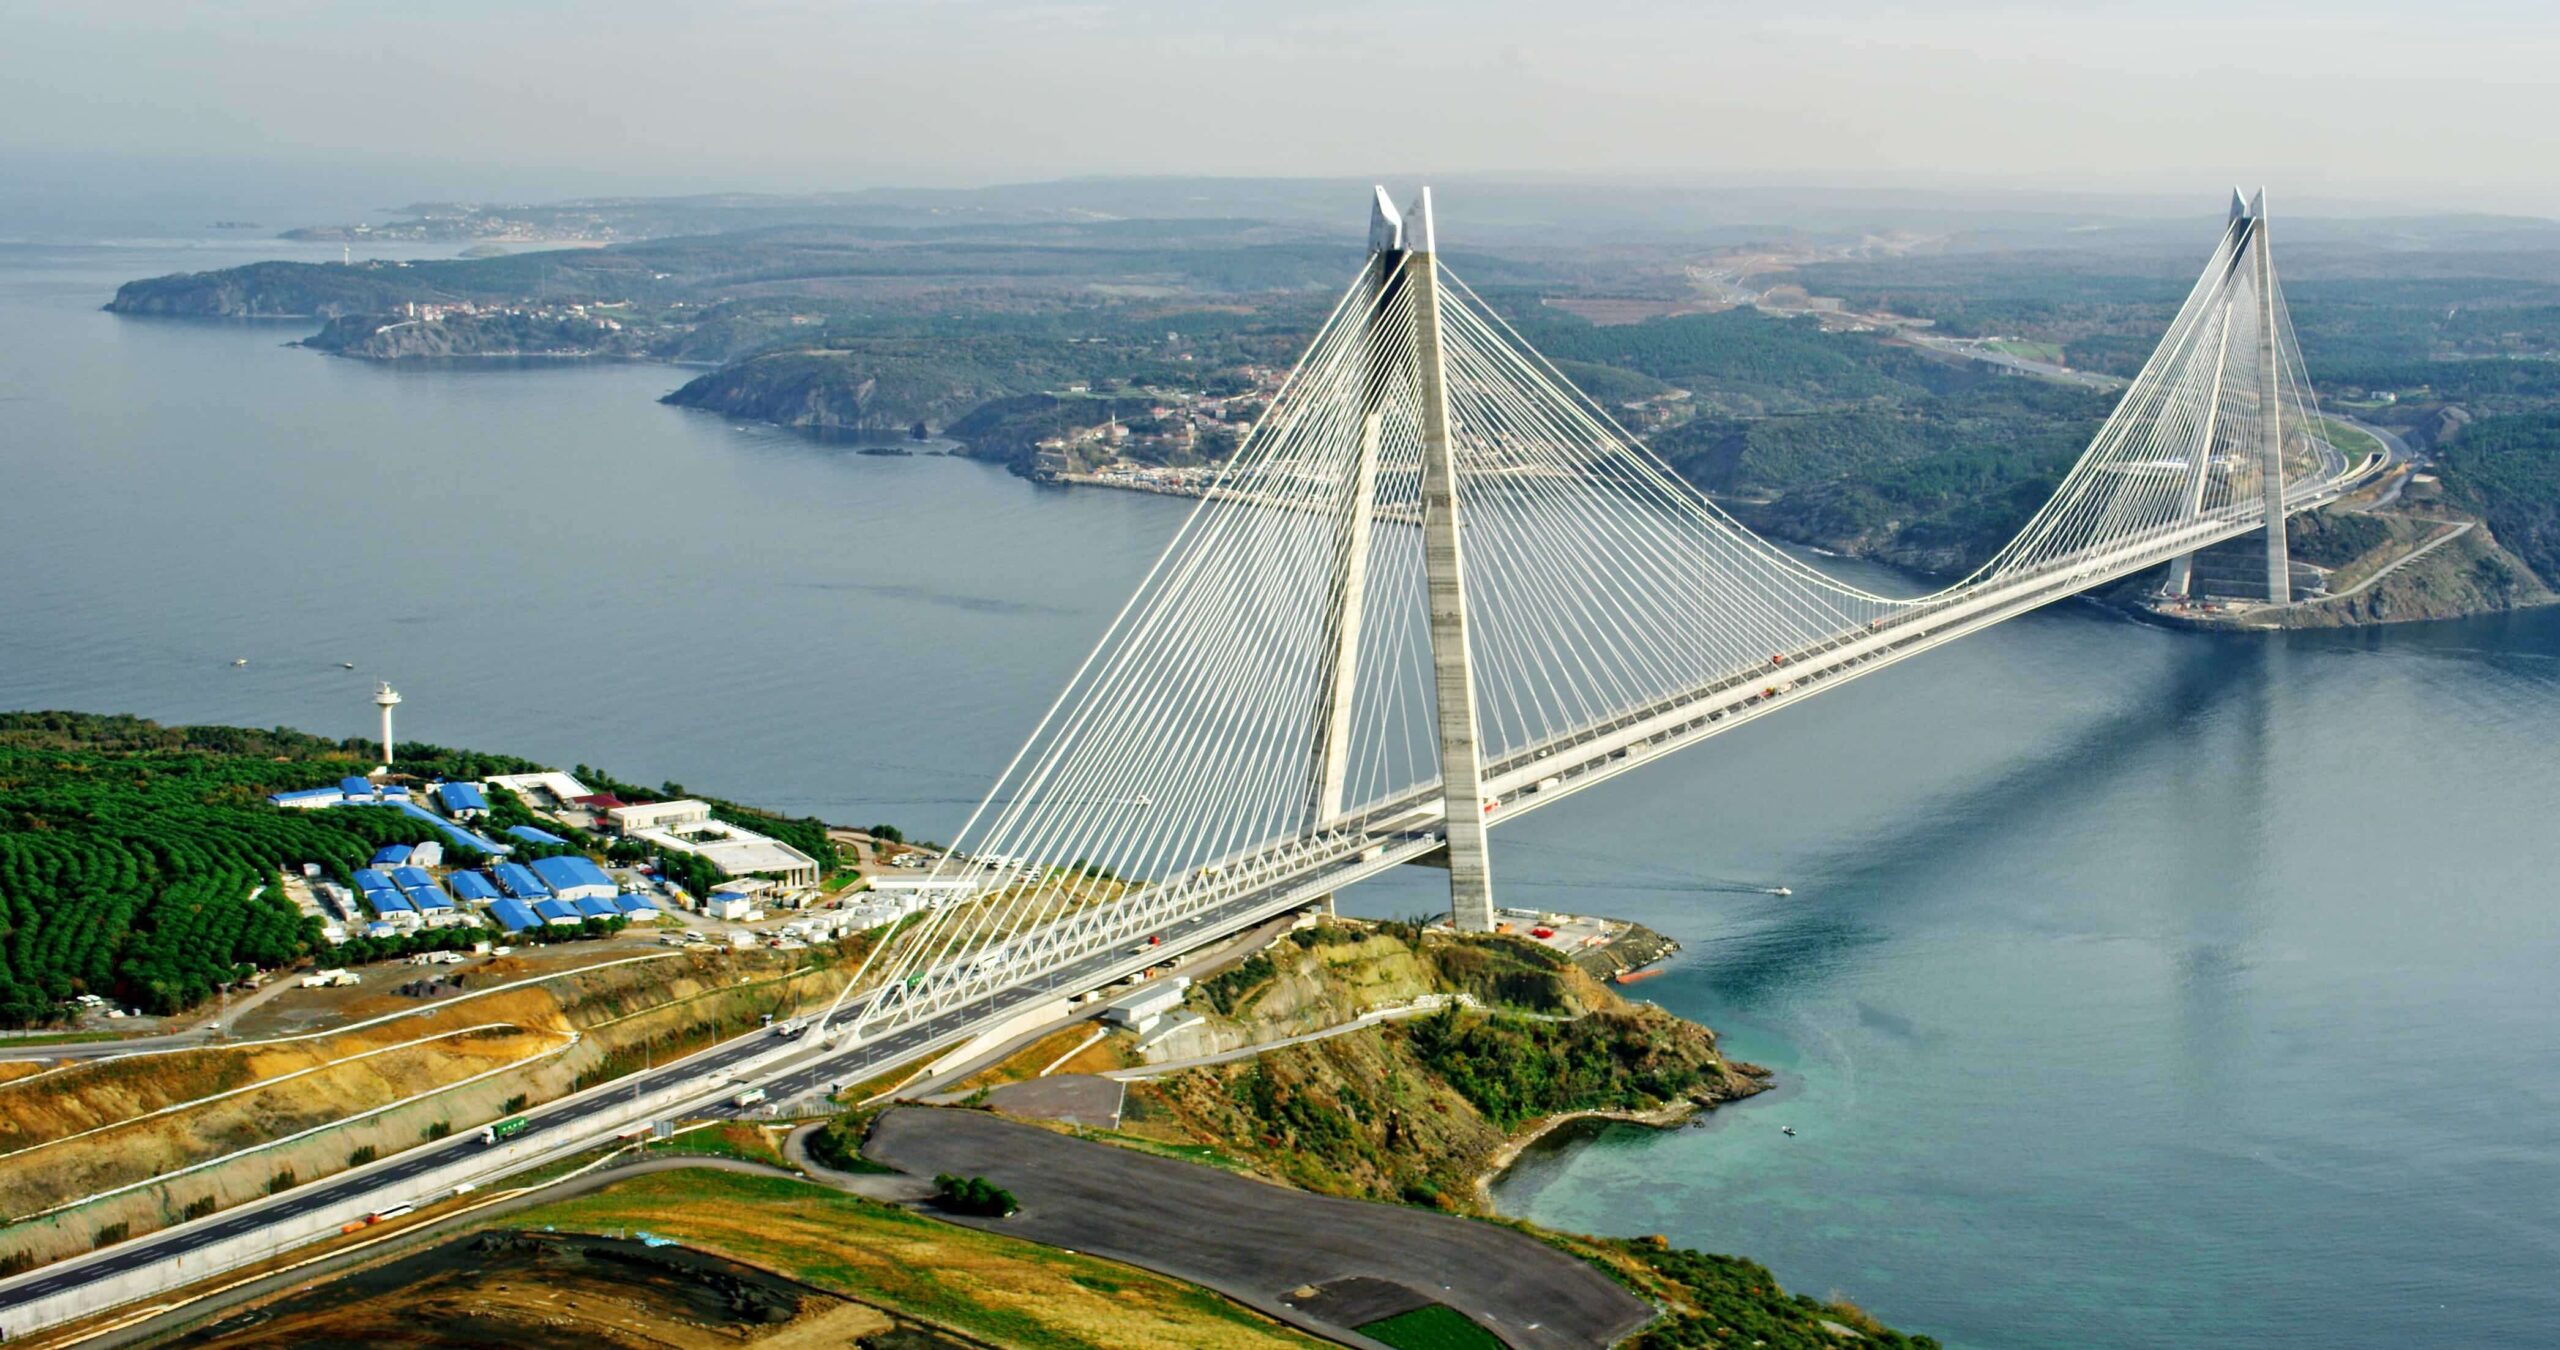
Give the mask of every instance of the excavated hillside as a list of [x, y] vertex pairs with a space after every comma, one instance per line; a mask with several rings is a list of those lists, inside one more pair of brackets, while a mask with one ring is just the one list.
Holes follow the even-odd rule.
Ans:
[[1334, 922], [1298, 931], [1195, 989], [1190, 1002], [1205, 1022], [1184, 1034], [1201, 1053], [1301, 1035], [1434, 995], [1472, 1000], [1224, 1063], [1131, 1084], [1124, 1106], [1123, 1131], [1162, 1143], [1210, 1147], [1291, 1184], [1333, 1193], [1484, 1210], [1481, 1180], [1508, 1160], [1519, 1142], [1570, 1116], [1602, 1113], [1662, 1123], [1763, 1090], [1766, 1071], [1722, 1059], [1711, 1031], [1647, 1005], [1629, 1004], [1561, 955], [1517, 937], [1434, 932], [1407, 925]]
[[[687, 953], [571, 971], [530, 985], [440, 998], [424, 1006], [388, 995], [356, 1006], [409, 1009], [400, 1016], [325, 1034], [72, 1064], [0, 1085], [0, 1224], [0, 1268], [49, 1259], [283, 1189], [488, 1121], [752, 1029], [767, 1015], [784, 1016], [832, 997], [849, 966], [822, 951]], [[485, 967], [489, 983], [505, 982], [504, 958]]]

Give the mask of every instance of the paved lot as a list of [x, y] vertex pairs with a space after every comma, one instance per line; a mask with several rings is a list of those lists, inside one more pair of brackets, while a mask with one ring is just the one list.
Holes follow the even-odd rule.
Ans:
[[1047, 1119], [1102, 1129], [1118, 1128], [1124, 1090], [1123, 1083], [1096, 1075], [1063, 1074], [999, 1086], [989, 1093], [988, 1102], [999, 1110], [1017, 1117]]
[[1119, 1260], [1212, 1287], [1240, 1301], [1302, 1324], [1326, 1304], [1290, 1307], [1289, 1291], [1361, 1277], [1397, 1284], [1470, 1315], [1519, 1350], [1607, 1347], [1651, 1317], [1652, 1309], [1593, 1268], [1504, 1227], [1409, 1208], [1312, 1195], [1198, 1166], [1084, 1141], [970, 1111], [897, 1108], [880, 1118], [865, 1152], [908, 1173], [982, 1175], [1014, 1193], [1023, 1209], [1008, 1219], [965, 1222]]

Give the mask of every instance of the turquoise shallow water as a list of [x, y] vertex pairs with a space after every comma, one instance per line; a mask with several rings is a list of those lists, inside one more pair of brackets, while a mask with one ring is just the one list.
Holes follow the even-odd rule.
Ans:
[[[2560, 1139], [2554, 860], [2560, 860], [2560, 615], [2272, 640], [2171, 635], [2067, 606], [1965, 641], [1508, 826], [1494, 844], [1506, 900], [1636, 916], [1687, 946], [1640, 994], [1721, 1029], [1730, 1052], [1776, 1070], [1778, 1089], [1688, 1130], [1616, 1133], [1532, 1156], [1500, 1189], [1507, 1210], [1592, 1232], [1653, 1233], [1766, 1261], [1794, 1288], [1850, 1294], [1893, 1323], [1967, 1345], [2544, 1345], [2560, 1322]], [[880, 458], [656, 405], [683, 373], [657, 367], [384, 370], [283, 348], [303, 327], [121, 321], [94, 308], [128, 276], [222, 265], [278, 245], [0, 246], [0, 707], [66, 706], [364, 734], [373, 678], [401, 685], [403, 735], [525, 752], [860, 822], [888, 818], [930, 835], [954, 827], [1172, 528], [1182, 504], [1133, 494], [1047, 491], [953, 458]], [[1371, 913], [1428, 908], [1441, 874], [1416, 871], [1345, 897]], [[1715, 881], [1790, 886], [1790, 898], [1700, 887]]]

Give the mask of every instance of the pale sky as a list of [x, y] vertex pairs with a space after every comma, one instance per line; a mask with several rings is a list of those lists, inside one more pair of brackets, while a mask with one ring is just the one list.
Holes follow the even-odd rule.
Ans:
[[0, 152], [423, 162], [523, 183], [558, 170], [565, 193], [608, 181], [635, 189], [817, 190], [1136, 173], [1246, 176], [1519, 173], [1750, 175], [1843, 185], [1953, 181], [2189, 193], [2232, 181], [2279, 184], [2281, 194], [2560, 214], [2560, 5], [2499, 0], [2179, 0], [2149, 4], [1609, 3], [1605, 0], [1248, 4], [1219, 0], [618, 0], [614, 3], [0, 0]]

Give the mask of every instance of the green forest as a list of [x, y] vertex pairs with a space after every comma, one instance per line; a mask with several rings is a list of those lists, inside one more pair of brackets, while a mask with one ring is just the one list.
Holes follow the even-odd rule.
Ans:
[[2560, 588], [2560, 410], [2480, 419], [2439, 448], [2439, 467], [2449, 502], [2480, 515], [2501, 541], [2547, 583]]
[[[0, 1025], [24, 1026], [60, 1017], [64, 1000], [94, 992], [164, 1015], [192, 1005], [255, 968], [275, 967], [305, 952], [313, 938], [277, 884], [281, 867], [314, 861], [342, 879], [384, 843], [421, 841], [432, 833], [426, 824], [389, 808], [360, 807], [314, 812], [277, 809], [263, 800], [269, 792], [325, 784], [360, 766], [350, 758], [270, 757], [211, 747], [183, 734], [168, 748], [65, 748], [59, 721], [22, 733], [28, 714], [0, 714]], [[277, 748], [266, 733], [245, 733], [238, 743]]]
[[[92, 992], [159, 1015], [181, 1011], [249, 973], [290, 963], [319, 943], [318, 932], [279, 890], [280, 869], [312, 862], [343, 883], [383, 844], [441, 837], [425, 822], [389, 807], [342, 807], [316, 811], [276, 808], [265, 799], [274, 792], [325, 785], [371, 767], [371, 742], [326, 740], [288, 729], [161, 725], [146, 719], [67, 712], [0, 712], [0, 1026], [22, 1027], [62, 1020], [69, 1000]], [[413, 743], [401, 747], [401, 772], [422, 779], [536, 771], [543, 766], [521, 758]], [[821, 821], [769, 815], [735, 803], [714, 801], [719, 815], [789, 842], [831, 865], [837, 853]], [[424, 936], [350, 946], [356, 959], [433, 947], [439, 939]], [[580, 765], [600, 786], [653, 799], [682, 793], [640, 790]], [[448, 860], [467, 862], [474, 855], [446, 840]], [[716, 869], [687, 879], [702, 887], [719, 878]]]

